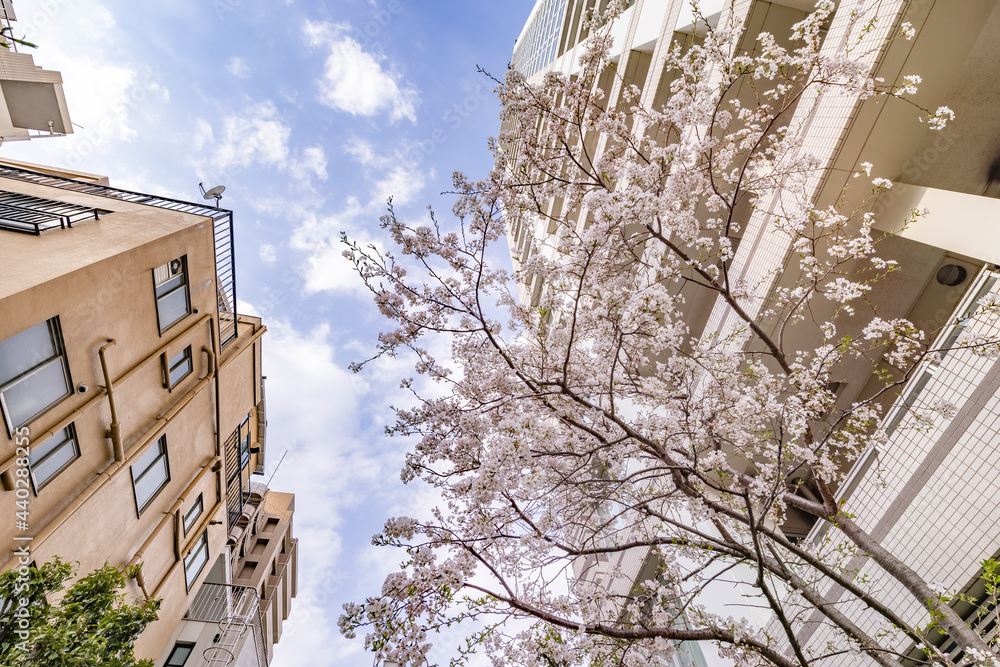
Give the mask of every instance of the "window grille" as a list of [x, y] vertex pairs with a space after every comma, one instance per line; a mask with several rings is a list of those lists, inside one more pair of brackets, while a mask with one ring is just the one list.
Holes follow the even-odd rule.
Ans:
[[0, 229], [37, 235], [52, 229], [63, 229], [71, 227], [74, 223], [90, 219], [98, 219], [101, 213], [107, 213], [107, 211], [64, 202], [49, 200], [23, 194], [0, 190]]

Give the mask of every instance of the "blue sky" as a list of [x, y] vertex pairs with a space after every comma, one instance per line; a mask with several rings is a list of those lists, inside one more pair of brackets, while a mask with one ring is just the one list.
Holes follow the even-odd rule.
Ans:
[[261, 313], [270, 332], [265, 339], [264, 371], [268, 378], [268, 470], [288, 451], [270, 486], [296, 493], [295, 531], [300, 539], [299, 592], [273, 667], [370, 665], [359, 640], [343, 640], [335, 627], [342, 603], [375, 594], [402, 554], [372, 548], [369, 541], [389, 515], [425, 511], [435, 500], [421, 489], [404, 487], [398, 477], [407, 443], [382, 437], [383, 426], [392, 418], [389, 406], [406, 400], [397, 387], [400, 378], [412, 375], [408, 362], [388, 360], [357, 376], [346, 370], [349, 363], [369, 356], [382, 322], [342, 256], [339, 233], [379, 242], [378, 219], [390, 194], [402, 216], [417, 220], [429, 204], [445, 214], [451, 207], [447, 191], [454, 169], [482, 177], [492, 165], [485, 141], [499, 129], [491, 82], [475, 71], [477, 64], [501, 76], [534, 0], [439, 2], [404, 0], [271, 1], [257, 0], [210, 0], [139, 3], [126, 0], [16, 0], [17, 33], [38, 44], [36, 65], [61, 71], [75, 134], [67, 137], [7, 143], [0, 147], [3, 156], [108, 175], [115, 186], [199, 201], [198, 181], [227, 186], [222, 205], [235, 211], [239, 298], [243, 312]]

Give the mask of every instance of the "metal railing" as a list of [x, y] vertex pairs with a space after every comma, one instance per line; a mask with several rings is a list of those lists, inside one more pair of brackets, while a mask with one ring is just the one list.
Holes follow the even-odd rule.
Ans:
[[218, 320], [220, 348], [237, 338], [236, 297], [236, 277], [233, 232], [233, 212], [207, 205], [129, 191], [98, 184], [79, 181], [67, 178], [0, 164], [0, 177], [124, 201], [208, 217], [213, 220], [219, 316]]
[[12, 39], [13, 35], [13, 27], [11, 23], [17, 20], [13, 7], [12, 0], [0, 0], [0, 37], [7, 46], [2, 48], [6, 48], [15, 53], [18, 52], [18, 45], [16, 40]]
[[239, 447], [239, 429], [231, 434], [224, 445], [225, 463], [225, 468], [227, 479], [227, 506], [228, 530], [230, 533], [240, 520], [247, 495], [242, 488], [242, 468]]
[[0, 229], [36, 235], [51, 229], [72, 227], [73, 223], [92, 218], [97, 220], [101, 213], [107, 213], [108, 211], [53, 200], [49, 200], [22, 194], [0, 190]]
[[[992, 645], [1000, 633], [1000, 610], [997, 606], [997, 598], [993, 595], [986, 595], [985, 599], [963, 616], [963, 620], [986, 641]], [[963, 663], [963, 659], [967, 657], [965, 652], [953, 638], [948, 636], [939, 647], [940, 652], [948, 657], [950, 664], [957, 665]], [[911, 650], [911, 655], [917, 652]]]
[[217, 623], [221, 631], [217, 640], [203, 652], [205, 665], [228, 665], [238, 657], [244, 643], [247, 631], [252, 633], [259, 666], [267, 667], [268, 663], [263, 620], [256, 589], [247, 587], [206, 582], [202, 584], [184, 618], [192, 621]]
[[257, 440], [258, 450], [254, 473], [263, 474], [265, 469], [266, 443], [266, 429], [267, 425], [266, 416], [266, 395], [265, 388], [266, 376], [261, 376], [260, 383], [260, 399], [256, 406], [257, 410]]
[[[950, 325], [941, 330], [930, 349], [941, 350], [936, 358], [923, 361], [909, 381], [905, 383], [898, 398], [881, 421], [880, 426], [888, 439], [885, 446], [889, 448], [891, 439], [904, 419], [919, 402], [920, 397], [932, 380], [953, 346], [959, 339], [978, 308], [979, 301], [990, 292], [1000, 277], [988, 268], [984, 267], [960, 300], [948, 321]], [[874, 445], [869, 445], [860, 455], [834, 495], [838, 504], [845, 504], [864, 479], [880, 452]], [[825, 537], [831, 525], [827, 522], [817, 521], [804, 539], [817, 546]]]

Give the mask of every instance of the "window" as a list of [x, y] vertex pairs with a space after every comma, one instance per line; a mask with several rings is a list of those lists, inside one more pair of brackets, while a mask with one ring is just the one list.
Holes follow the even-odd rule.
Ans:
[[40, 489], [59, 473], [80, 456], [79, 446], [76, 439], [74, 426], [71, 424], [42, 443], [31, 447], [29, 455], [30, 472], [36, 491]]
[[13, 433], [14, 429], [26, 424], [72, 393], [70, 377], [63, 349], [58, 317], [54, 317], [0, 342], [0, 404], [9, 430]]
[[164, 369], [164, 387], [169, 390], [177, 386], [181, 380], [193, 371], [192, 352], [192, 346], [187, 346], [183, 351], [168, 360], [165, 353], [162, 358]]
[[153, 271], [158, 322], [159, 329], [161, 333], [180, 320], [191, 311], [187, 285], [187, 276], [186, 255], [159, 266]]
[[177, 642], [173, 648], [167, 660], [164, 664], [164, 667], [184, 667], [185, 664], [195, 647], [195, 643]]
[[198, 517], [202, 514], [204, 509], [203, 504], [203, 495], [199, 494], [197, 500], [193, 503], [191, 507], [185, 514], [183, 518], [184, 533], [185, 535], [193, 528]]
[[166, 436], [162, 435], [156, 444], [148, 449], [136, 462], [132, 467], [131, 471], [138, 513], [142, 512], [169, 480], [169, 472], [166, 443]]
[[208, 560], [208, 549], [207, 528], [202, 534], [200, 538], [186, 558], [184, 560], [185, 573], [187, 588], [189, 591], [192, 586], [204, 567]]
[[249, 463], [250, 443], [249, 415], [243, 421], [239, 427], [239, 444], [240, 466], [241, 469]]

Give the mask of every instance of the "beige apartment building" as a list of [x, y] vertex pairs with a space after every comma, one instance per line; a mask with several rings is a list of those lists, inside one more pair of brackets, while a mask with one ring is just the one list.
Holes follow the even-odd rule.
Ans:
[[[4, 423], [0, 437], [0, 515], [0, 542], [9, 555], [4, 569], [17, 565], [15, 550], [28, 548], [32, 562], [43, 563], [57, 556], [80, 563], [80, 574], [105, 564], [142, 564], [142, 576], [130, 584], [132, 594], [163, 598], [159, 617], [137, 640], [136, 656], [156, 659], [156, 666], [267, 665], [296, 589], [297, 542], [292, 536], [293, 496], [271, 491], [250, 477], [264, 468], [266, 421], [261, 356], [263, 326], [259, 318], [237, 314], [232, 212], [223, 209], [112, 188], [105, 177], [8, 162], [0, 163], [0, 407]], [[25, 435], [30, 443], [27, 467], [17, 445]], [[27, 516], [18, 518], [19, 500], [27, 502]], [[200, 634], [191, 629], [197, 623], [214, 625]]]
[[[998, 248], [1000, 145], [996, 107], [1000, 58], [1000, 4], [994, 0], [887, 0], [876, 3], [841, 2], [824, 32], [824, 49], [833, 49], [846, 41], [850, 12], [862, 8], [878, 19], [856, 47], [877, 76], [892, 84], [908, 73], [924, 78], [914, 102], [927, 109], [949, 106], [957, 117], [940, 133], [919, 122], [917, 109], [897, 99], [861, 99], [844, 95], [804, 95], [792, 112], [790, 122], [804, 128], [804, 150], [818, 157], [823, 170], [808, 186], [817, 206], [833, 204], [847, 190], [859, 205], [859, 191], [848, 186], [862, 161], [875, 164], [875, 174], [895, 182], [873, 205], [883, 230], [897, 233], [882, 245], [879, 256], [897, 260], [901, 269], [876, 286], [869, 296], [882, 318], [905, 317], [933, 334], [941, 347], [969, 332], [997, 335], [997, 323], [969, 317], [982, 297], [1000, 292], [1000, 252]], [[849, 472], [837, 495], [860, 524], [926, 579], [976, 596], [981, 561], [1000, 554], [1000, 451], [997, 430], [1000, 419], [1000, 363], [959, 349], [921, 367], [885, 410], [881, 426], [890, 436], [885, 444], [845, 463]], [[642, 105], [652, 108], [667, 100], [671, 75], [662, 64], [668, 47], [699, 38], [687, 0], [634, 0], [611, 28], [614, 40], [611, 66], [598, 83], [611, 106], [618, 103], [626, 86], [638, 86]], [[583, 0], [538, 0], [516, 44], [511, 63], [535, 83], [548, 71], [575, 73], [585, 38], [584, 19], [596, 3]], [[755, 315], [794, 265], [789, 238], [771, 231], [769, 213], [782, 205], [778, 195], [746, 216], [729, 273], [732, 279], [756, 286], [758, 299], [746, 301], [748, 312]], [[811, 0], [702, 0], [701, 9], [711, 22], [734, 18], [745, 27], [740, 49], [753, 51], [755, 37], [764, 30], [780, 38], [815, 5]], [[508, 236], [515, 270], [530, 253], [554, 253], [545, 221], [524, 216], [508, 221]], [[843, 367], [836, 386], [839, 407], [872, 395], [879, 383], [874, 372], [895, 373], [889, 364], [860, 362]], [[723, 305], [691, 291], [686, 295], [687, 320], [693, 335], [723, 336], [733, 330]], [[918, 622], [925, 612], [869, 559], [858, 557], [848, 564], [884, 592], [884, 601], [910, 622]], [[599, 568], [622, 574], [611, 584], [626, 593], [642, 575], [643, 555], [627, 552]], [[956, 405], [957, 414], [931, 431], [912, 429], [912, 409], [941, 401]], [[828, 535], [805, 516], [792, 512], [782, 529], [790, 539], [818, 544]], [[809, 646], [821, 647], [835, 635], [818, 613], [805, 620], [798, 637]], [[997, 610], [958, 603], [957, 608], [972, 623], [996, 633]], [[829, 601], [871, 631], [872, 616], [832, 588]], [[546, 286], [537, 276], [527, 276], [518, 289], [522, 303], [534, 302]], [[790, 345], [812, 347], [818, 332], [802, 325], [788, 335], [799, 340]], [[586, 211], [563, 211], [564, 202], [552, 201], [542, 215], [586, 216]], [[868, 665], [868, 657], [849, 655], [823, 662], [832, 665]], [[914, 39], [887, 41], [906, 21], [917, 30]], [[901, 224], [911, 208], [931, 212], [904, 230]], [[726, 664], [693, 654], [685, 665]], [[951, 646], [941, 646], [957, 663], [963, 656]], [[834, 306], [817, 304], [819, 322]], [[894, 649], [910, 653], [913, 644], [902, 640]], [[595, 137], [591, 149], [599, 154], [603, 139]], [[810, 480], [803, 479], [801, 493], [810, 494]]]

